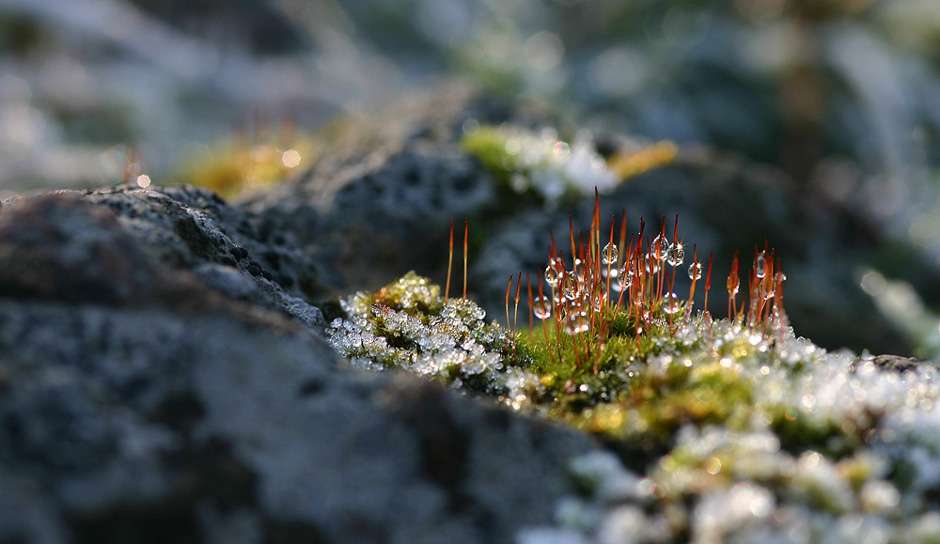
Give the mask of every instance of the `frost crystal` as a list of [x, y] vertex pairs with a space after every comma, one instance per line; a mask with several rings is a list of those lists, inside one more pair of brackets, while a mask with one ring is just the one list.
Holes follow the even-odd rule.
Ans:
[[505, 372], [503, 361], [511, 349], [511, 339], [506, 331], [495, 323], [485, 324], [486, 312], [470, 300], [458, 299], [443, 300], [438, 287], [412, 272], [373, 295], [358, 293], [341, 302], [341, 306], [347, 313], [347, 319], [335, 319], [326, 332], [332, 346], [356, 365], [372, 369], [404, 369], [439, 380], [461, 390], [471, 379], [486, 392], [509, 399], [509, 404], [521, 407], [521, 402], [539, 394], [538, 378], [516, 367]]

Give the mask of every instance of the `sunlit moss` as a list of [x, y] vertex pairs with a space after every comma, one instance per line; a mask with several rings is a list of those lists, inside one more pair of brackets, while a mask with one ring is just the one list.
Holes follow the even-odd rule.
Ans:
[[678, 146], [670, 141], [663, 141], [648, 145], [640, 146], [630, 149], [624, 149], [618, 150], [611, 156], [607, 160], [609, 168], [616, 173], [621, 180], [625, 180], [652, 170], [673, 164], [678, 159], [679, 151]]
[[310, 138], [291, 137], [289, 144], [267, 142], [251, 143], [245, 138], [236, 137], [221, 141], [211, 148], [193, 154], [184, 160], [174, 178], [174, 182], [190, 184], [206, 187], [226, 198], [230, 199], [266, 188], [300, 176], [311, 163], [316, 149]]
[[596, 189], [604, 193], [609, 192], [619, 181], [598, 153], [590, 133], [586, 131], [579, 133], [574, 141], [568, 142], [560, 139], [555, 129], [545, 128], [538, 133], [517, 127], [501, 126], [482, 126], [467, 129], [461, 143], [466, 151], [477, 158], [506, 187], [518, 194], [533, 194], [551, 204], [565, 198], [593, 194]]
[[671, 164], [678, 159], [678, 147], [669, 141], [643, 145], [623, 146], [612, 151], [606, 159], [599, 154], [589, 131], [580, 131], [572, 142], [561, 140], [553, 129], [544, 129], [539, 133], [516, 127], [486, 125], [467, 129], [461, 142], [465, 150], [479, 160], [496, 178], [502, 185], [517, 193], [532, 193], [551, 203], [567, 197], [574, 197], [592, 194], [596, 188], [601, 193], [608, 192], [621, 182], [651, 170]]

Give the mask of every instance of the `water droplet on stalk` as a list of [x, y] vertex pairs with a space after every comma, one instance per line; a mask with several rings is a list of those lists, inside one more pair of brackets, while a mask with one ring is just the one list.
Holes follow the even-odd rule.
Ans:
[[662, 259], [665, 255], [668, 250], [669, 250], [670, 244], [668, 240], [660, 234], [655, 237], [652, 242], [650, 249], [650, 255]]
[[569, 335], [573, 335], [588, 331], [590, 327], [589, 323], [585, 316], [584, 316], [579, 313], [573, 313], [566, 321], [566, 331]]
[[608, 243], [602, 250], [602, 264], [606, 265], [609, 264], [616, 264], [619, 258], [619, 251], [617, 245], [612, 243]]
[[552, 304], [550, 300], [545, 297], [536, 297], [533, 302], [533, 313], [535, 317], [541, 320], [545, 320], [551, 316], [552, 308]]
[[677, 244], [673, 245], [670, 245], [665, 254], [665, 258], [669, 265], [676, 266], [683, 264], [685, 256], [685, 251], [682, 244]]
[[696, 261], [691, 264], [688, 271], [688, 275], [691, 280], [697, 280], [701, 278], [702, 274], [702, 264]]
[[545, 281], [552, 287], [557, 287], [560, 282], [562, 278], [562, 274], [560, 270], [553, 265], [549, 265], [545, 270]]
[[677, 293], [667, 293], [663, 299], [662, 308], [664, 312], [671, 315], [676, 313], [681, 309], [681, 304], [676, 294]]
[[616, 287], [620, 290], [627, 289], [631, 287], [633, 283], [634, 279], [635, 273], [632, 268], [625, 268], [620, 271], [619, 281], [615, 283]]
[[765, 270], [766, 260], [763, 255], [759, 255], [755, 261], [755, 276], [758, 278], [763, 278], [765, 275]]
[[571, 273], [567, 273], [564, 278], [562, 288], [562, 292], [567, 299], [572, 301], [579, 297], [581, 289], [580, 280], [576, 274]]

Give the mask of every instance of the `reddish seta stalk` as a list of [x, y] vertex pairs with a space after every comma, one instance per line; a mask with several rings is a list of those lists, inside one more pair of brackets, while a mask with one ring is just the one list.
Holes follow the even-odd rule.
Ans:
[[468, 240], [469, 222], [468, 218], [465, 218], [465, 224], [463, 246], [463, 300], [466, 300], [467, 296], [467, 279], [468, 257]]
[[449, 301], [449, 290], [450, 288], [453, 260], [454, 232], [455, 221], [452, 219], [450, 228], [448, 260], [448, 265], [445, 288], [445, 302]]
[[[680, 303], [675, 296], [676, 278], [684, 251], [679, 240], [677, 215], [669, 241], [664, 217], [657, 236], [644, 244], [645, 223], [641, 218], [639, 235], [632, 235], [626, 246], [626, 211], [622, 212], [619, 245], [615, 244], [616, 217], [612, 217], [609, 229], [600, 229], [599, 196], [595, 193], [595, 207], [589, 232], [574, 233], [573, 217], [569, 217], [570, 271], [566, 269], [564, 252], [558, 249], [553, 232], [548, 248], [549, 260], [545, 280], [551, 286], [551, 297], [547, 299], [542, 281], [538, 281], [538, 299], [533, 296], [534, 290], [526, 274], [531, 333], [534, 315], [541, 320], [546, 346], [553, 364], [558, 364], [565, 355], [564, 347], [569, 341], [574, 363], [581, 369], [588, 363], [595, 374], [600, 369], [607, 339], [622, 307], [634, 324], [637, 348], [642, 350], [642, 335], [656, 327], [665, 327], [674, 335], [677, 331], [676, 314]], [[773, 251], [755, 249], [754, 265], [747, 277], [747, 290], [739, 308], [737, 296], [741, 289], [739, 252], [735, 252], [726, 285], [728, 290], [728, 314], [730, 322], [753, 328], [775, 326], [780, 331], [786, 318], [782, 306], [782, 276]], [[689, 274], [691, 282], [683, 318], [688, 323], [692, 318], [695, 294], [703, 272], [697, 253], [697, 245], [693, 245]], [[521, 272], [516, 279], [515, 303], [512, 320], [508, 312], [513, 280], [511, 275], [505, 292], [506, 320], [511, 334], [516, 333], [521, 285]], [[704, 299], [702, 317], [711, 329], [712, 321], [709, 304], [714, 255], [710, 253], [704, 283]], [[555, 330], [554, 343], [548, 330], [550, 316]], [[620, 291], [615, 301], [611, 290]], [[563, 341], [563, 333], [571, 339]]]
[[726, 285], [729, 298], [728, 305], [728, 320], [733, 321], [738, 318], [737, 311], [737, 302], [736, 298], [738, 293], [740, 284], [739, 273], [739, 251], [736, 250], [732, 259], [732, 263], [731, 270], [728, 277]]

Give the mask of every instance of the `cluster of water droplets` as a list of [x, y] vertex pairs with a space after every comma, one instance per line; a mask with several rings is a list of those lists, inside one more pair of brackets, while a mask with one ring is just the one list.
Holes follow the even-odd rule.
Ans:
[[[553, 295], [540, 295], [534, 298], [532, 310], [535, 318], [546, 321], [556, 314], [566, 333], [576, 334], [590, 330], [589, 310], [597, 312], [618, 299], [620, 292], [628, 290], [633, 286], [637, 273], [632, 259], [626, 258], [621, 262], [621, 252], [617, 244], [610, 242], [603, 246], [599, 253], [600, 282], [593, 286], [592, 271], [584, 269], [580, 260], [576, 259], [572, 270], [567, 270], [559, 258], [551, 259], [544, 272], [544, 279]], [[642, 257], [646, 274], [656, 274], [664, 264], [677, 267], [685, 262], [685, 247], [681, 242], [671, 243], [663, 235], [657, 235], [652, 242], [648, 253]], [[667, 315], [678, 314], [683, 307], [682, 302], [674, 292], [664, 294], [662, 309]], [[695, 260], [688, 270], [689, 279], [698, 280], [702, 274], [702, 264]]]
[[487, 325], [485, 311], [471, 300], [456, 298], [444, 301], [435, 287], [425, 278], [410, 273], [376, 295], [360, 292], [340, 302], [348, 317], [334, 319], [327, 331], [327, 338], [333, 347], [357, 366], [376, 370], [401, 369], [440, 380], [460, 390], [471, 380], [476, 390], [505, 398], [507, 403], [516, 404], [540, 393], [537, 376], [518, 368], [507, 368], [505, 363], [512, 348], [508, 332], [494, 322]]
[[[551, 295], [540, 295], [534, 298], [532, 311], [535, 317], [541, 320], [550, 319], [556, 312], [565, 325], [565, 330], [571, 334], [587, 331], [588, 325], [587, 317], [589, 307], [599, 308], [606, 300], [601, 293], [592, 292], [589, 279], [583, 269], [578, 273], [566, 270], [560, 260], [554, 258], [545, 269], [544, 278], [550, 289]], [[575, 266], [582, 264], [578, 259]]]

